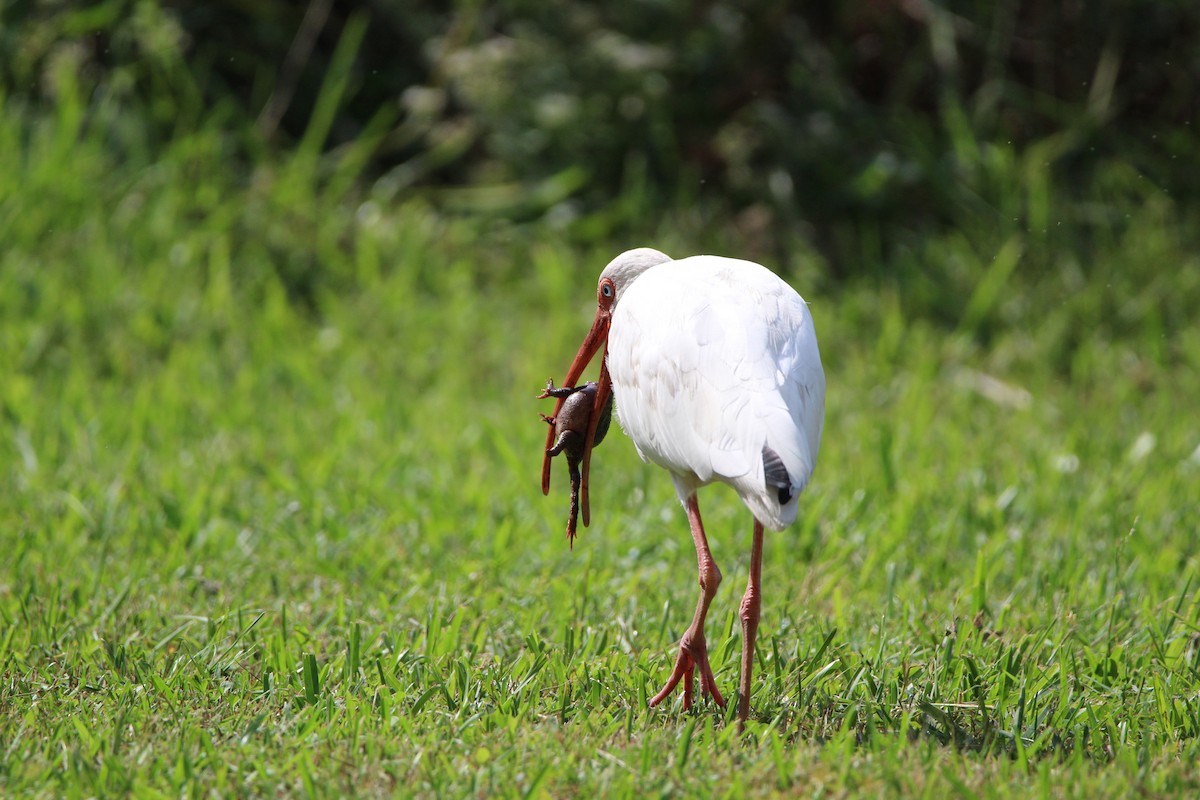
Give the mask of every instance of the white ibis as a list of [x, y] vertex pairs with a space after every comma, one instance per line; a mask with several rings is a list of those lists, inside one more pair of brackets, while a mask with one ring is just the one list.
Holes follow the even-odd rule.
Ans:
[[[813, 474], [823, 429], [825, 382], [812, 318], [805, 302], [788, 284], [763, 266], [747, 261], [714, 256], [697, 256], [676, 260], [650, 248], [625, 251], [606, 266], [599, 278], [595, 319], [562, 384], [573, 387], [592, 358], [606, 345], [582, 458], [581, 507], [585, 526], [589, 524], [588, 481], [591, 451], [603, 407], [615, 391], [619, 421], [643, 459], [669, 470], [688, 518], [697, 556], [701, 592], [692, 622], [682, 637], [675, 667], [665, 687], [650, 700], [651, 707], [660, 703], [683, 681], [683, 709], [692, 706], [695, 675], [699, 670], [701, 693], [724, 707], [709, 661], [704, 630], [706, 614], [722, 577], [709, 548], [696, 497], [698, 488], [714, 482], [729, 484], [754, 517], [748, 585], [740, 606], [743, 637], [738, 716], [740, 729], [748, 717], [754, 649], [761, 604], [761, 568], [764, 528], [779, 531], [795, 521], [799, 496]], [[549, 491], [550, 455], [543, 462], [543, 493]], [[547, 450], [553, 446], [553, 429], [547, 439]]]

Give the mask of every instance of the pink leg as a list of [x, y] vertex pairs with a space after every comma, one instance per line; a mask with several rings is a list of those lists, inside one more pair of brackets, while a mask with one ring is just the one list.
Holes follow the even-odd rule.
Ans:
[[664, 688], [649, 701], [651, 708], [671, 694], [682, 678], [684, 685], [683, 710], [690, 708], [693, 702], [693, 690], [695, 671], [699, 669], [702, 695], [711, 695], [719, 706], [724, 707], [726, 703], [717, 687], [709, 662], [704, 631], [704, 624], [708, 609], [721, 581], [721, 574], [709, 549], [694, 493], [685, 504], [697, 555], [701, 593], [692, 622], [682, 637], [679, 654], [673, 672]]
[[738, 726], [739, 732], [743, 731], [745, 722], [749, 715], [755, 643], [761, 608], [761, 572], [763, 541], [763, 525], [755, 519], [748, 585], [740, 606], [740, 615], [743, 631], [743, 644], [739, 690]]

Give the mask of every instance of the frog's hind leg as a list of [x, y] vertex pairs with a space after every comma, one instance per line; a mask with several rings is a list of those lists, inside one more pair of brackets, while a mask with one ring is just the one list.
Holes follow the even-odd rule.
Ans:
[[[549, 456], [556, 456], [569, 447], [580, 435], [576, 432], [571, 430], [567, 430], [560, 433], [553, 446], [546, 451]], [[573, 488], [578, 482], [578, 470], [576, 464], [571, 464], [570, 468], [572, 477], [572, 482]]]
[[567, 537], [572, 548], [574, 539], [576, 535], [579, 510], [579, 493], [581, 482], [581, 475], [579, 469], [579, 460], [571, 458], [568, 454], [568, 465], [571, 485], [569, 514], [567, 526]]

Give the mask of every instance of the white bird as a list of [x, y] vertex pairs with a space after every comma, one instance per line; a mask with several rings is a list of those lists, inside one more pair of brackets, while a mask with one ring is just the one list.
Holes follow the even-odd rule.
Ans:
[[[754, 647], [761, 606], [761, 566], [764, 528], [778, 531], [795, 521], [799, 496], [813, 474], [823, 429], [825, 381], [811, 314], [800, 295], [771, 271], [754, 262], [706, 255], [674, 260], [657, 250], [642, 248], [624, 252], [606, 266], [598, 280], [596, 317], [562, 385], [573, 386], [596, 353], [607, 344], [583, 454], [581, 501], [584, 524], [589, 524], [588, 479], [594, 432], [608, 397], [615, 391], [619, 422], [643, 459], [668, 469], [687, 515], [697, 554], [701, 592], [693, 619], [683, 636], [672, 676], [649, 705], [656, 706], [684, 681], [683, 709], [692, 706], [695, 674], [699, 669], [701, 692], [725, 706], [710, 667], [704, 631], [706, 614], [722, 577], [708, 545], [696, 497], [697, 488], [718, 481], [732, 486], [754, 517], [749, 582], [740, 607], [743, 641], [739, 695], [739, 729], [748, 716]], [[550, 456], [543, 463], [543, 493], [549, 493]]]

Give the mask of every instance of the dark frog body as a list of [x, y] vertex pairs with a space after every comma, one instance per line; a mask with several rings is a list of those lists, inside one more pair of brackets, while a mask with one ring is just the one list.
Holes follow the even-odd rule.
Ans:
[[[551, 457], [566, 453], [571, 485], [570, 509], [567, 527], [567, 536], [572, 543], [576, 533], [579, 508], [579, 493], [581, 478], [579, 466], [583, 459], [587, 432], [591, 421], [598, 383], [590, 382], [578, 387], [564, 387], [556, 388], [550, 379], [545, 390], [538, 398], [563, 398], [562, 405], [556, 417], [540, 416], [554, 428], [554, 444], [545, 452]], [[610, 394], [597, 422], [593, 446], [601, 444], [611, 424], [612, 398]]]

